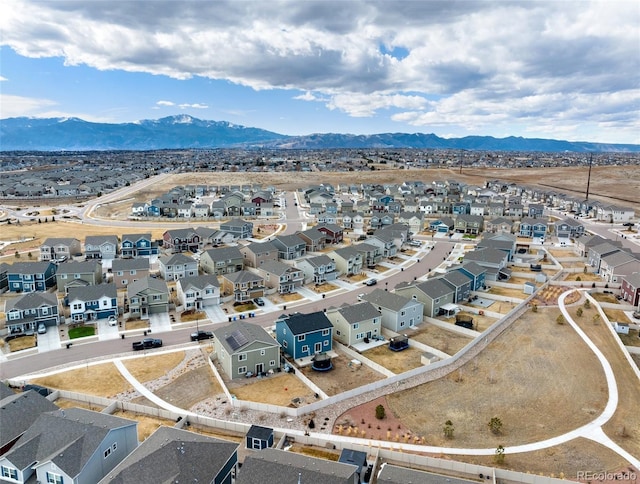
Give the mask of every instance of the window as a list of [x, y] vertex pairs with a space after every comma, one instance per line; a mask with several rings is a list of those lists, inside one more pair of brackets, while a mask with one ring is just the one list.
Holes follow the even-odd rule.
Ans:
[[49, 484], [63, 484], [63, 477], [60, 475], [49, 472], [46, 472], [46, 482]]
[[276, 365], [276, 361], [274, 360], [270, 360], [269, 364], [271, 368], [272, 367], [275, 367]]
[[285, 339], [282, 343], [282, 344], [284, 348], [288, 348], [288, 343]]
[[329, 346], [329, 340], [324, 340], [323, 342], [323, 346]]
[[300, 342], [304, 341], [306, 337], [306, 335], [298, 335], [297, 337], [297, 341]]
[[238, 355], [238, 361], [246, 361], [247, 359], [247, 354], [245, 353], [241, 353], [239, 354]]
[[339, 336], [341, 335], [341, 331], [340, 330], [336, 330], [336, 335]]
[[355, 323], [353, 326], [354, 331], [355, 330], [359, 329], [359, 323]]
[[242, 366], [238, 368], [238, 374], [245, 374], [247, 372], [247, 368], [246, 366]]
[[304, 353], [308, 353], [309, 351], [309, 346], [307, 345], [303, 345], [301, 349], [301, 352]]
[[330, 330], [328, 329], [323, 329], [322, 332], [322, 336], [328, 336], [330, 334]]
[[43, 315], [48, 315], [49, 313], [49, 309], [45, 307], [41, 308], [41, 311]]
[[111, 453], [111, 447], [107, 447], [109, 448], [105, 449], [104, 454], [104, 455], [105, 460]]
[[16, 480], [18, 479], [17, 469], [7, 467], [2, 465], [1, 469], [1, 473], [2, 477], [5, 477], [10, 478]]
[[263, 356], [266, 354], [265, 350], [263, 349], [260, 350], [260, 355]]
[[162, 299], [162, 296], [160, 295], [153, 295], [152, 299], [153, 301], [157, 301]]

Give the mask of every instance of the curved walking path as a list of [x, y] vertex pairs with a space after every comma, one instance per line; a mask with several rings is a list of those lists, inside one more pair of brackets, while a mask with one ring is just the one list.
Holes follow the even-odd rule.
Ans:
[[[559, 308], [566, 320], [594, 353], [602, 365], [606, 378], [608, 390], [608, 401], [602, 413], [590, 422], [578, 428], [563, 434], [541, 441], [520, 445], [505, 447], [505, 454], [532, 452], [563, 444], [579, 437], [587, 438], [607, 447], [622, 457], [637, 469], [640, 469], [640, 459], [632, 455], [609, 438], [601, 428], [615, 413], [618, 403], [618, 392], [616, 380], [612, 367], [604, 355], [575, 322], [567, 310], [564, 302], [566, 297], [576, 289], [571, 289], [561, 294], [558, 300]], [[460, 448], [429, 446], [382, 441], [367, 440], [370, 446], [385, 447], [393, 450], [454, 455], [495, 455], [495, 448]], [[162, 408], [183, 415], [197, 415], [192, 412], [176, 407], [158, 397], [132, 376], [120, 360], [115, 359], [114, 363], [122, 374], [142, 395]], [[354, 443], [362, 444], [364, 439], [330, 434], [313, 433], [313, 438], [336, 442]], [[303, 435], [303, 431], [280, 428], [276, 428], [278, 431], [295, 435]], [[598, 303], [585, 292], [586, 296], [598, 307]]]

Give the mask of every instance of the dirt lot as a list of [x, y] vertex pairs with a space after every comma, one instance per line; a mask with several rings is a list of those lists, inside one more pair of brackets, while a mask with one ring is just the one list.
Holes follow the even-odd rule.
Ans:
[[118, 370], [112, 362], [95, 365], [88, 365], [85, 367], [72, 370], [66, 372], [31, 380], [30, 383], [36, 384], [56, 389], [61, 389], [70, 391], [111, 398], [122, 392], [129, 392], [133, 390], [131, 386]]
[[441, 351], [450, 355], [457, 353], [461, 349], [473, 340], [461, 334], [446, 330], [434, 325], [428, 323], [424, 323], [415, 330], [408, 330], [406, 334], [411, 338]]
[[123, 410], [118, 410], [111, 415], [137, 421], [138, 423], [138, 440], [141, 442], [145, 440], [158, 428], [162, 425], [172, 427], [176, 424], [174, 421], [136, 413]]
[[123, 360], [123, 364], [136, 379], [143, 383], [151, 381], [164, 376], [167, 372], [175, 367], [185, 359], [185, 351], [179, 351], [157, 355], [153, 355]]
[[[457, 314], [471, 316], [473, 319], [474, 329], [477, 331], [482, 332], [498, 320], [489, 316], [477, 314], [466, 311], [462, 311]], [[489, 307], [488, 310], [497, 312], [503, 314], [507, 314], [516, 304], [503, 302], [496, 302]], [[456, 321], [455, 317], [448, 318], [441, 317], [437, 318], [454, 326]]]
[[399, 352], [395, 352], [390, 350], [387, 345], [382, 345], [366, 351], [363, 354], [364, 356], [396, 374], [400, 374], [415, 368], [422, 366], [421, 359], [422, 351], [411, 347]]
[[[415, 435], [424, 436], [429, 444], [462, 447], [481, 447], [518, 444], [540, 440], [574, 429], [596, 417], [603, 409], [607, 398], [606, 383], [599, 362], [569, 325], [558, 325], [555, 320], [560, 311], [550, 308], [544, 308], [535, 313], [528, 312], [475, 359], [463, 366], [460, 371], [434, 382], [388, 396], [390, 408]], [[488, 421], [496, 415], [504, 424], [501, 436], [493, 435], [487, 428]], [[442, 436], [442, 425], [450, 418], [455, 426], [455, 437], [452, 442]], [[582, 461], [576, 459], [577, 469]]]
[[580, 272], [582, 273], [575, 273], [569, 274], [563, 279], [569, 281], [576, 281], [578, 280], [586, 282], [599, 282], [603, 280], [599, 275], [592, 273], [586, 273]]
[[524, 292], [522, 288], [509, 288], [493, 286], [488, 291], [489, 294], [493, 294], [507, 297], [516, 298], [522, 300], [526, 299], [527, 295]]
[[54, 402], [56, 406], [63, 409], [68, 408], [81, 408], [93, 411], [100, 412], [105, 408], [102, 406], [87, 402], [83, 402], [79, 401], [66, 399], [62, 398], [58, 398]]
[[618, 336], [622, 342], [626, 346], [640, 346], [640, 342], [639, 331], [634, 329], [630, 329], [627, 335], [622, 334], [618, 334]]
[[339, 353], [339, 356], [332, 359], [333, 369], [327, 372], [318, 372], [314, 370], [309, 366], [302, 368], [300, 371], [327, 394], [330, 396], [359, 387], [372, 382], [384, 379], [383, 375], [369, 368], [363, 364], [355, 366], [349, 366], [350, 360], [347, 356]]
[[[300, 406], [311, 402], [316, 401], [313, 391], [294, 375], [289, 373], [282, 372], [260, 379], [254, 378], [242, 380], [235, 380], [227, 384], [229, 392], [240, 400], [252, 401], [282, 406], [290, 406], [288, 405]], [[291, 401], [296, 398], [300, 400], [299, 404], [295, 405]]]

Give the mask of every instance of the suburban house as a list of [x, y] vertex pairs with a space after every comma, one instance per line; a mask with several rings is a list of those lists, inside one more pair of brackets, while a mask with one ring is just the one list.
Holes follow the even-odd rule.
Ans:
[[203, 275], [201, 276], [190, 276], [178, 279], [176, 286], [176, 296], [185, 310], [201, 310], [208, 307], [220, 305], [220, 289], [217, 277], [212, 275]]
[[508, 279], [510, 276], [510, 271], [507, 267], [508, 259], [508, 253], [502, 250], [486, 247], [487, 248], [477, 249], [466, 253], [463, 258], [463, 262], [474, 262], [486, 269], [485, 280], [493, 280]]
[[400, 332], [421, 323], [423, 319], [423, 303], [412, 297], [408, 298], [382, 289], [376, 289], [370, 293], [362, 296], [362, 299], [371, 303], [381, 314], [381, 323], [383, 327], [395, 332]]
[[632, 274], [640, 271], [640, 260], [634, 255], [622, 250], [602, 257], [600, 265], [600, 274], [608, 283], [616, 283], [620, 282], [624, 276], [628, 276]]
[[312, 356], [319, 353], [331, 351], [332, 349], [333, 326], [331, 322], [323, 311], [318, 311], [306, 314], [298, 313], [281, 315], [275, 322], [276, 332], [276, 339], [281, 346], [284, 352], [295, 359]]
[[356, 471], [358, 483], [365, 483], [369, 481], [364, 477], [368, 467], [367, 458], [367, 453], [362, 451], [357, 451], [347, 448], [343, 448], [338, 459], [338, 462], [344, 464], [355, 465], [357, 469]]
[[362, 242], [364, 243], [355, 244], [351, 246], [356, 250], [361, 253], [363, 265], [370, 269], [374, 268], [383, 258], [382, 250], [380, 246], [372, 244], [366, 242]]
[[362, 270], [363, 260], [362, 252], [358, 250], [355, 246], [349, 246], [347, 247], [335, 249], [330, 255], [330, 256], [334, 261], [338, 272], [347, 276], [359, 274]]
[[107, 318], [110, 316], [118, 317], [117, 294], [117, 290], [114, 283], [78, 287], [71, 287], [68, 292], [66, 299], [66, 304], [70, 309], [70, 316], [73, 323], [84, 323]]
[[70, 259], [74, 256], [83, 254], [80, 240], [73, 238], [47, 238], [40, 247], [40, 261], [65, 261]]
[[306, 252], [315, 252], [320, 251], [324, 249], [326, 245], [325, 234], [314, 227], [312, 227], [304, 231], [298, 232], [295, 234], [305, 241], [306, 245]]
[[194, 253], [203, 248], [203, 246], [200, 235], [193, 228], [185, 228], [183, 229], [171, 229], [164, 232], [163, 237], [163, 248], [167, 251], [171, 253], [193, 252]]
[[319, 223], [315, 228], [324, 234], [326, 244], [340, 244], [343, 240], [343, 228], [335, 223], [325, 222], [327, 223]]
[[9, 335], [34, 334], [40, 324], [44, 324], [47, 327], [57, 327], [60, 321], [61, 317], [59, 310], [58, 300], [56, 294], [45, 292], [32, 292], [6, 300], [5, 306], [5, 325]]
[[236, 484], [292, 483], [341, 484], [358, 484], [357, 466], [336, 462], [272, 448], [268, 448], [251, 454], [247, 456], [236, 480]]
[[278, 258], [282, 260], [294, 260], [303, 257], [306, 253], [306, 243], [298, 234], [294, 234], [290, 235], [283, 235], [275, 237], [272, 241], [273, 245], [278, 249]]
[[608, 241], [601, 244], [591, 247], [588, 251], [588, 264], [592, 267], [594, 267], [595, 271], [599, 273], [601, 266], [601, 262], [603, 258], [617, 252], [621, 252], [621, 248], [612, 244]]
[[338, 308], [328, 308], [325, 315], [334, 326], [334, 338], [341, 343], [348, 346], [352, 346], [356, 344], [361, 343], [375, 336], [381, 335], [381, 315], [375, 306], [365, 301], [360, 303], [352, 305], [344, 305]]
[[151, 233], [144, 233], [142, 234], [123, 234], [121, 241], [121, 257], [126, 258], [148, 257], [150, 256], [159, 254], [159, 249], [158, 244], [151, 239]]
[[118, 258], [119, 250], [119, 241], [117, 236], [113, 235], [102, 235], [100, 236], [86, 236], [84, 246], [85, 259], [99, 259], [108, 260]]
[[7, 273], [10, 267], [10, 265], [4, 262], [0, 262], [0, 293], [5, 291], [8, 290], [8, 278]]
[[[58, 410], [58, 407], [52, 402], [35, 390], [29, 390], [18, 393], [13, 392], [7, 385], [3, 384], [0, 387], [0, 428], [3, 430], [0, 433], [0, 456], [7, 453], [17, 440], [42, 413]], [[0, 479], [11, 477], [3, 472], [0, 472]]]
[[583, 224], [574, 219], [567, 218], [566, 220], [556, 222], [556, 234], [558, 238], [576, 238], [581, 236], [585, 233], [585, 229]]
[[250, 271], [242, 270], [237, 272], [222, 274], [222, 296], [233, 295], [234, 302], [239, 303], [246, 303], [256, 298], [264, 296], [265, 282], [262, 276]]
[[456, 308], [454, 301], [455, 291], [439, 277], [422, 282], [402, 283], [395, 288], [395, 292], [400, 295], [409, 298], [415, 298], [424, 304], [424, 315], [431, 318], [436, 317], [441, 314], [451, 314]]
[[596, 216], [597, 220], [612, 223], [622, 223], [629, 222], [635, 217], [635, 212], [632, 208], [613, 205], [602, 205], [597, 207]]
[[455, 268], [454, 270], [458, 271], [469, 277], [471, 279], [470, 290], [475, 291], [481, 290], [485, 288], [485, 278], [487, 270], [483, 267], [474, 262], [467, 262], [460, 266]]
[[300, 269], [279, 261], [267, 261], [258, 267], [257, 271], [264, 279], [266, 288], [274, 289], [280, 294], [286, 294], [294, 292], [304, 284], [304, 272]]
[[20, 437], [9, 451], [0, 457], [0, 469], [9, 482], [24, 483], [31, 482], [54, 483], [81, 483], [98, 482], [138, 446], [137, 422], [99, 412], [78, 408], [69, 408], [52, 412], [42, 413]]
[[397, 221], [400, 224], [406, 225], [409, 227], [409, 231], [415, 234], [421, 233], [424, 229], [424, 215], [420, 212], [402, 212], [398, 214]]
[[169, 292], [165, 281], [147, 276], [144, 278], [131, 283], [127, 287], [127, 296], [129, 303], [129, 308], [130, 318], [148, 319], [149, 316], [155, 314], [168, 313], [169, 299]]
[[233, 218], [228, 221], [220, 224], [220, 230], [227, 233], [232, 235], [235, 240], [242, 240], [247, 239], [253, 236], [253, 223], [243, 220], [239, 218]]
[[135, 258], [131, 259], [115, 259], [112, 263], [112, 273], [113, 281], [118, 289], [125, 288], [130, 284], [146, 277], [150, 275], [150, 263], [148, 258]]
[[276, 371], [280, 366], [280, 344], [270, 336], [265, 329], [259, 325], [238, 321], [214, 330], [214, 353], [211, 357], [217, 359], [226, 374], [232, 379], [245, 377], [247, 373], [257, 375], [271, 371]]
[[547, 222], [539, 219], [532, 218], [526, 217], [528, 218], [524, 218], [520, 221], [519, 234], [517, 234], [521, 237], [526, 237], [530, 238], [537, 237], [545, 237], [547, 233], [548, 227]]
[[278, 249], [269, 241], [264, 242], [252, 242], [244, 246], [240, 246], [239, 249], [244, 258], [244, 266], [249, 267], [257, 268], [267, 261], [278, 261]]
[[439, 278], [453, 289], [454, 293], [454, 304], [463, 301], [467, 301], [470, 297], [471, 294], [472, 278], [460, 271], [451, 271]]
[[335, 262], [328, 255], [321, 255], [319, 256], [311, 257], [295, 261], [295, 266], [304, 273], [305, 284], [312, 282], [319, 284], [337, 279], [338, 275]]
[[476, 235], [480, 234], [483, 230], [484, 226], [484, 217], [480, 215], [461, 214], [456, 217], [454, 225], [454, 230], [459, 233]]
[[7, 276], [8, 290], [11, 292], [22, 292], [45, 291], [55, 285], [56, 281], [55, 274], [57, 269], [55, 264], [49, 261], [44, 261], [40, 262], [15, 262], [7, 268]]
[[167, 281], [175, 281], [184, 277], [192, 277], [198, 275], [198, 262], [193, 258], [181, 253], [178, 253], [166, 256], [162, 256], [158, 259], [159, 265], [159, 270], [162, 277]]
[[487, 237], [483, 237], [481, 241], [476, 244], [476, 249], [490, 248], [503, 251], [507, 254], [507, 259], [511, 261], [516, 252], [517, 237], [513, 234], [507, 233], [498, 233], [496, 234], [491, 234]]
[[617, 241], [611, 241], [602, 237], [598, 235], [593, 235], [588, 233], [583, 236], [575, 240], [574, 248], [574, 252], [581, 257], [588, 257], [589, 250], [593, 247], [597, 246], [606, 242], [609, 243], [614, 242], [613, 246], [617, 244], [621, 248], [621, 242]]
[[189, 431], [162, 425], [156, 430], [101, 480], [97, 484], [106, 484], [162, 482], [164, 477], [170, 476], [171, 482], [178, 483], [183, 482], [221, 484], [230, 484], [237, 471], [238, 463], [238, 444]]
[[102, 283], [102, 267], [99, 261], [93, 260], [81, 262], [67, 262], [58, 265], [56, 273], [57, 292], [61, 294], [67, 294], [70, 288], [77, 287], [84, 287]]
[[214, 275], [221, 275], [235, 272], [243, 270], [244, 258], [238, 247], [223, 247], [208, 249], [200, 256], [200, 268], [206, 273]]
[[630, 304], [636, 307], [640, 304], [640, 272], [634, 272], [633, 274], [622, 276], [621, 289], [621, 294], [622, 298]]

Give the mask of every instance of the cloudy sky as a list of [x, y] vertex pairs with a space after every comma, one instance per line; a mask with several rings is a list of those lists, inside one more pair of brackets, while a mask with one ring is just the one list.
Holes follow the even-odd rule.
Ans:
[[276, 1], [128, 1], [124, 0], [42, 1], [13, 0], [4, 3], [0, 20], [0, 117], [29, 116], [39, 117], [74, 116], [93, 121], [126, 122], [184, 113], [204, 119], [223, 120], [291, 135], [327, 132], [366, 134], [385, 132], [421, 132], [453, 137], [471, 135], [516, 136], [640, 144], [640, 1], [620, 1], [390, 1]]

